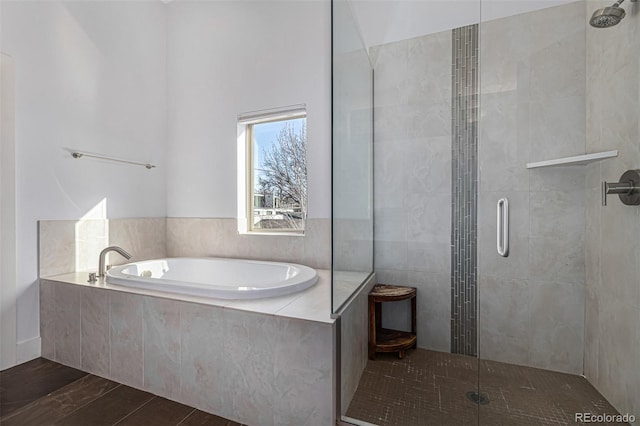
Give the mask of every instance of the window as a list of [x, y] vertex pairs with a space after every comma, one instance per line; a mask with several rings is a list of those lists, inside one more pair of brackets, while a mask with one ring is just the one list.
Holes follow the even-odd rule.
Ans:
[[[306, 123], [306, 111], [302, 108], [275, 111], [247, 114], [239, 117], [239, 159], [243, 157], [245, 166], [240, 169], [243, 176], [239, 174], [239, 188], [242, 200], [239, 199], [239, 209], [244, 206], [244, 213], [239, 211], [240, 220], [239, 225], [240, 232], [281, 233], [304, 233], [307, 210], [307, 182], [306, 149], [307, 138]], [[244, 182], [244, 192], [240, 186]]]

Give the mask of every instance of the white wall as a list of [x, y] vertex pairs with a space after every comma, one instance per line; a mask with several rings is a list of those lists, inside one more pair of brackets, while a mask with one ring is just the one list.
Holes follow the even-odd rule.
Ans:
[[[300, 2], [182, 2], [165, 5], [157, 1], [119, 2], [32, 2], [2, 1], [2, 51], [16, 58], [16, 125], [18, 300], [17, 341], [36, 339], [39, 333], [37, 274], [37, 220], [74, 220], [88, 215], [99, 220], [100, 216], [89, 212], [106, 199], [104, 215], [109, 218], [176, 216], [235, 217], [236, 114], [276, 106], [306, 103], [308, 108], [309, 218], [330, 218], [330, 6], [328, 1]], [[68, 151], [74, 149], [159, 165], [155, 170], [89, 159], [73, 160]]]
[[435, 33], [463, 26], [514, 15], [570, 2], [574, 0], [432, 0], [352, 0], [352, 9], [361, 29], [364, 40], [369, 47]]
[[14, 100], [15, 90], [14, 75], [15, 69], [13, 59], [3, 53], [0, 57], [0, 132], [0, 251], [0, 370], [13, 366], [16, 362], [16, 311], [15, 300], [16, 280], [15, 225], [16, 217], [15, 204], [16, 200], [15, 187], [15, 104]]
[[[39, 335], [36, 232], [38, 219], [78, 219], [106, 198], [106, 215], [110, 218], [145, 216], [165, 216], [166, 30], [166, 8], [161, 2], [34, 2], [2, 1], [1, 50], [15, 58], [16, 76], [16, 162], [17, 184], [17, 340], [26, 341]], [[156, 163], [159, 167], [151, 171], [139, 167], [87, 159], [75, 160], [70, 157], [67, 147], [121, 158]]]
[[240, 2], [236, 1], [196, 2], [181, 1], [168, 4], [169, 62], [169, 111], [168, 148], [167, 211], [169, 217], [191, 217], [234, 218], [237, 212], [236, 178], [237, 120], [238, 113], [303, 103], [307, 104], [308, 148], [308, 213], [310, 218], [330, 218], [330, 71], [330, 3], [326, 1], [295, 2], [281, 1]]

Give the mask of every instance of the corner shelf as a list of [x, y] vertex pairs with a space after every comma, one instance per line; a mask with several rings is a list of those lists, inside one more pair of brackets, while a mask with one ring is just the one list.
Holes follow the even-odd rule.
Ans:
[[529, 169], [545, 167], [580, 165], [586, 164], [597, 161], [618, 156], [618, 150], [612, 150], [610, 151], [598, 152], [594, 153], [561, 158], [529, 163], [526, 164], [526, 168]]

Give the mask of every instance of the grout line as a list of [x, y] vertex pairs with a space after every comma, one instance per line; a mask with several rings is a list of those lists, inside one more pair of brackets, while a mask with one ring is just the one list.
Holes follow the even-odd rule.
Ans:
[[136, 408], [128, 413], [123, 417], [116, 421], [112, 426], [119, 424], [127, 418], [141, 409], [152, 401], [159, 397], [152, 395], [153, 397], [148, 400], [141, 405]]
[[[80, 406], [60, 419], [55, 423], [57, 423], [70, 416], [81, 409], [114, 391], [114, 390], [119, 388], [119, 387], [123, 385], [117, 382], [115, 382], [119, 384], [118, 385], [106, 392], [102, 394]], [[97, 377], [100, 377], [91, 374], [87, 374]]]
[[183, 424], [191, 415], [197, 411], [197, 409], [195, 408], [185, 416], [182, 420], [178, 422], [176, 426], [179, 426]]
[[[121, 383], [88, 373], [86, 375], [64, 385], [18, 409], [5, 417], [0, 417], [2, 423], [31, 410], [44, 399], [49, 398], [54, 394], [66, 393], [67, 389], [74, 386], [79, 388], [79, 382], [82, 380], [100, 379], [117, 384], [113, 388], [86, 401], [68, 413], [56, 420], [56, 423], [60, 422], [98, 400], [108, 395], [122, 386], [129, 387]], [[140, 405], [122, 417], [115, 421], [114, 426], [121, 423], [127, 418], [147, 405], [156, 399], [161, 397], [150, 394], [151, 398]], [[187, 406], [191, 410], [175, 425], [177, 426], [182, 424], [199, 409], [193, 407]], [[227, 419], [228, 425], [235, 424], [233, 421]], [[58, 366], [63, 366], [62, 364], [54, 363]]]

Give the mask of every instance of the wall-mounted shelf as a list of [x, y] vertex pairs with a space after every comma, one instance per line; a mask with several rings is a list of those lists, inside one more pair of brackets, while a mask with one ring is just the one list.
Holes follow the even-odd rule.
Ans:
[[615, 150], [610, 151], [600, 152], [594, 153], [574, 156], [554, 159], [537, 162], [529, 163], [526, 164], [526, 168], [529, 169], [545, 167], [577, 165], [581, 165], [613, 157], [617, 157], [619, 151]]

